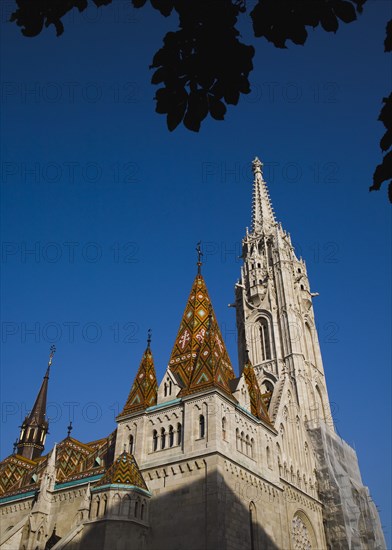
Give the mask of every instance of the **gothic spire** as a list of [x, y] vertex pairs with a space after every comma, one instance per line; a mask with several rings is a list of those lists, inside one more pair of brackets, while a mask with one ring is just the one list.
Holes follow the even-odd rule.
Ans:
[[262, 163], [256, 156], [252, 163], [254, 176], [252, 203], [252, 229], [253, 233], [258, 234], [274, 225], [276, 222], [266, 183], [263, 178], [262, 171]]
[[156, 404], [157, 400], [157, 393], [158, 387], [153, 358], [150, 346], [151, 342], [151, 331], [149, 328], [147, 342], [147, 347], [144, 353], [133, 384], [121, 415], [145, 409]]
[[46, 410], [48, 387], [50, 369], [53, 357], [56, 350], [54, 345], [51, 345], [49, 359], [47, 369], [44, 378], [30, 414], [26, 417], [21, 427], [21, 432], [17, 446], [18, 454], [25, 457], [33, 460], [41, 455], [44, 448], [45, 437], [48, 432], [49, 424], [46, 417]]
[[[211, 363], [210, 353], [214, 354], [214, 357], [218, 357], [219, 367], [225, 373], [222, 385], [226, 386], [226, 379], [234, 378], [232, 367], [219, 328], [203, 276], [198, 272], [193, 283], [173, 348], [168, 367], [181, 379], [183, 386], [183, 393], [190, 391], [196, 391], [199, 378], [203, 377], [200, 383], [207, 378], [210, 382], [218, 376], [216, 365]], [[206, 352], [205, 356], [199, 357], [202, 349]], [[195, 373], [200, 371], [200, 375], [196, 381]], [[208, 334], [208, 343], [204, 342]], [[207, 356], [209, 364], [207, 367]], [[202, 357], [206, 358], [204, 363]], [[211, 371], [207, 374], [208, 368]], [[207, 345], [209, 351], [205, 349]]]
[[219, 387], [228, 394], [231, 394], [230, 383], [229, 381], [235, 378], [231, 364], [211, 306], [210, 309], [208, 327], [205, 336], [200, 345], [193, 367], [187, 388], [182, 390], [182, 394], [189, 394], [212, 387]]

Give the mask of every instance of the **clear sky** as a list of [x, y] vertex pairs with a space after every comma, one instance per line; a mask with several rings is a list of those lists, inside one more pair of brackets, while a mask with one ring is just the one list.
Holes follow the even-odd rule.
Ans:
[[[47, 449], [66, 436], [66, 427], [72, 418], [75, 438], [86, 441], [105, 436], [115, 428], [115, 416], [123, 406], [145, 347], [147, 329], [153, 329], [152, 347], [159, 379], [165, 370], [196, 269], [195, 243], [202, 239], [205, 253], [203, 271], [229, 353], [238, 373], [234, 310], [228, 308], [240, 270], [239, 249], [251, 212], [251, 161], [257, 154], [265, 163], [264, 172], [278, 219], [290, 233], [298, 254], [306, 259], [312, 292], [320, 292], [314, 303], [329, 392], [338, 432], [357, 450], [363, 478], [381, 512], [382, 521], [391, 548], [390, 465], [391, 461], [390, 244], [390, 210], [385, 191], [368, 193], [373, 171], [381, 158], [378, 143], [384, 128], [377, 120], [383, 96], [390, 94], [390, 59], [383, 51], [384, 29], [391, 12], [390, 2], [380, 0], [367, 3], [358, 22], [342, 27], [336, 35], [311, 30], [307, 46], [278, 50], [264, 41], [253, 39], [257, 50], [251, 80], [253, 92], [228, 110], [225, 122], [205, 120], [198, 135], [179, 127], [173, 134], [167, 131], [164, 117], [155, 113], [149, 65], [167, 30], [175, 28], [176, 18], [166, 20], [149, 8], [134, 11], [127, 2], [66, 17], [64, 35], [57, 39], [52, 27], [35, 39], [25, 39], [15, 25], [4, 22], [12, 2], [3, 2], [2, 24], [1, 171], [2, 245], [1, 459], [10, 453], [25, 411], [31, 406], [43, 376], [51, 343], [57, 346], [49, 388], [50, 432]], [[244, 41], [252, 40], [248, 27], [243, 24]]]

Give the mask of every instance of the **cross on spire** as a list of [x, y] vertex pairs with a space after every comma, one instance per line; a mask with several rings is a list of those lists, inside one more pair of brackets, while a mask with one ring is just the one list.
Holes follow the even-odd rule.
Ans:
[[72, 421], [70, 421], [70, 423], [67, 428], [67, 437], [70, 437], [70, 435], [72, 431], [73, 427], [72, 425]]
[[150, 349], [151, 341], [152, 331], [150, 327], [147, 332], [147, 349]]
[[203, 256], [203, 252], [201, 250], [201, 242], [200, 240], [197, 244], [196, 250], [198, 255], [198, 259], [197, 263], [198, 269], [198, 273], [200, 276], [201, 272], [201, 268], [202, 264], [201, 257]]

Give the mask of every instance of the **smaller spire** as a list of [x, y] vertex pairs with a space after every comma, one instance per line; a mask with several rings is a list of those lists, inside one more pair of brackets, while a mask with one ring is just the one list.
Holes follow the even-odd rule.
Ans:
[[51, 363], [56, 349], [53, 344], [50, 349], [49, 359], [47, 369], [45, 374], [39, 391], [30, 414], [26, 417], [21, 427], [21, 432], [17, 446], [18, 450], [18, 454], [30, 459], [34, 459], [40, 457], [44, 448], [44, 443], [46, 435], [48, 431], [49, 424], [46, 415], [46, 409], [48, 386]]
[[149, 339], [147, 342], [147, 347], [144, 353], [128, 397], [121, 415], [131, 412], [145, 409], [156, 404], [157, 400], [157, 394], [158, 386], [152, 353], [150, 347], [151, 335], [151, 331], [149, 331]]
[[198, 262], [197, 260], [198, 272], [197, 270], [198, 275], [201, 275], [201, 268], [202, 264], [201, 257], [203, 256], [203, 252], [201, 250], [201, 242], [200, 240], [197, 244], [196, 250], [198, 255]]

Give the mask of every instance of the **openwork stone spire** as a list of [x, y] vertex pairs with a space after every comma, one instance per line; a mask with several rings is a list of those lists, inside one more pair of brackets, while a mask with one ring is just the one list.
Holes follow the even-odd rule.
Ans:
[[127, 400], [121, 415], [145, 409], [156, 404], [157, 400], [157, 390], [158, 388], [153, 358], [150, 347], [151, 339], [151, 332], [149, 329], [147, 343], [147, 347], [141, 361], [139, 368], [132, 386]]
[[252, 163], [254, 175], [253, 193], [252, 200], [252, 231], [256, 234], [260, 234], [267, 229], [271, 228], [276, 222], [266, 183], [263, 178], [262, 171], [262, 162], [256, 157]]

